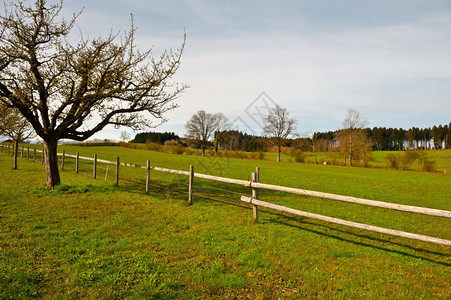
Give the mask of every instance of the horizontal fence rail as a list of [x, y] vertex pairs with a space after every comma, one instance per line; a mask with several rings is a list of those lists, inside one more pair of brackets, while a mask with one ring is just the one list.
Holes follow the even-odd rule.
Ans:
[[374, 226], [355, 222], [348, 221], [331, 217], [321, 215], [298, 210], [291, 208], [266, 202], [251, 197], [241, 196], [241, 201], [255, 205], [264, 207], [300, 216], [332, 223], [361, 229], [396, 236], [424, 241], [448, 246], [451, 246], [451, 241], [449, 240], [443, 239], [422, 235], [406, 232]]
[[[64, 153], [58, 153], [59, 156], [72, 158], [76, 158], [76, 171], [78, 174], [78, 159], [94, 161], [94, 175], [97, 162], [116, 165], [116, 185], [118, 184], [119, 176], [119, 165], [147, 170], [146, 189], [148, 193], [149, 183], [149, 170], [189, 176], [189, 189], [188, 193], [189, 197], [188, 203], [192, 205], [193, 195], [193, 178], [195, 177], [203, 179], [239, 185], [252, 188], [252, 197], [241, 196], [241, 201], [249, 203], [253, 206], [254, 221], [258, 221], [258, 206], [277, 210], [283, 212], [336, 224], [352, 227], [375, 232], [433, 243], [449, 246], [451, 246], [451, 241], [444, 239], [406, 232], [364, 224], [311, 213], [295, 209], [258, 200], [258, 189], [264, 189], [295, 194], [300, 195], [327, 199], [393, 210], [447, 218], [451, 218], [451, 211], [384, 202], [334, 194], [262, 183], [259, 182], [259, 167], [252, 175], [252, 180], [242, 180], [198, 173], [194, 173], [194, 169], [192, 165], [189, 171], [185, 171], [151, 166], [148, 160], [146, 166], [122, 162], [119, 161], [119, 157], [114, 161], [98, 159], [96, 154], [94, 157], [85, 157], [77, 155], [71, 155]], [[37, 150], [34, 147], [34, 161], [36, 158], [36, 152], [45, 152], [42, 150]], [[41, 154], [41, 164], [43, 156]]]
[[223, 182], [240, 185], [244, 185], [246, 187], [250, 187], [250, 182], [248, 181], [236, 179], [234, 179], [223, 177], [216, 176], [198, 173], [195, 173], [194, 176], [199, 178], [206, 179], [210, 180]]
[[249, 182], [250, 186], [257, 188], [291, 193], [301, 195], [327, 199], [358, 204], [395, 210], [414, 213], [421, 214], [436, 216], [440, 217], [451, 218], [451, 211], [412, 206], [378, 201], [359, 198], [348, 196], [337, 195], [333, 194], [313, 191], [295, 188], [274, 185], [255, 182]]

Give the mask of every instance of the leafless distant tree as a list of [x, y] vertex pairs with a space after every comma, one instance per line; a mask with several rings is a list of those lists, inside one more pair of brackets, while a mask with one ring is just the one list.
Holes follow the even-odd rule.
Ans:
[[17, 169], [17, 159], [19, 147], [19, 143], [24, 141], [26, 139], [33, 137], [34, 133], [33, 127], [30, 124], [15, 108], [7, 107], [4, 104], [0, 103], [0, 135], [4, 135], [10, 137], [14, 142], [14, 161], [13, 165], [14, 169]]
[[295, 140], [295, 145], [305, 148], [312, 152], [315, 158], [315, 164], [318, 164], [318, 157], [319, 153], [325, 149], [324, 142], [326, 142], [318, 138], [318, 134], [316, 132], [314, 133], [310, 132], [306, 132], [302, 136], [298, 136], [298, 140]]
[[5, 104], [16, 107], [33, 127], [37, 135], [41, 137], [44, 143], [47, 186], [51, 188], [60, 183], [57, 156], [57, 145], [59, 139], [85, 140], [108, 125], [123, 126], [140, 129], [155, 125], [149, 120], [155, 119], [164, 120], [163, 114], [177, 106], [174, 101], [187, 86], [175, 84], [171, 79], [179, 68], [185, 41], [177, 51], [166, 51], [158, 57], [154, 57], [151, 50], [139, 52], [135, 45], [133, 19], [130, 31], [123, 34], [111, 34], [105, 37], [90, 39], [81, 38], [78, 43], [70, 44], [67, 37], [73, 28], [80, 13], [75, 13], [71, 19], [65, 20], [59, 16], [62, 10], [63, 2], [51, 4], [44, 0], [37, 0], [30, 6], [23, 1], [12, 1], [4, 6], [4, 11], [0, 17], [0, 101]]
[[218, 153], [219, 143], [221, 139], [224, 132], [228, 130], [230, 130], [231, 125], [229, 119], [222, 113], [217, 113], [215, 114], [216, 120], [216, 126], [214, 136], [215, 140], [214, 141], [214, 147], [216, 155]]
[[336, 133], [337, 139], [339, 143], [339, 148], [346, 162], [347, 160], [352, 167], [356, 162], [364, 161], [371, 150], [372, 143], [366, 134], [365, 129], [368, 125], [367, 119], [362, 117], [358, 111], [352, 108], [349, 108], [346, 116], [342, 124], [342, 129]]
[[200, 146], [202, 150], [202, 156], [206, 155], [205, 154], [205, 149], [207, 148], [214, 133], [217, 129], [219, 115], [217, 114], [208, 113], [203, 110], [200, 110], [190, 118], [186, 124], [185, 127], [187, 131], [187, 138], [191, 139], [197, 142]]
[[120, 140], [124, 142], [130, 140], [130, 134], [125, 131], [122, 131], [120, 135]]
[[285, 141], [290, 135], [295, 133], [295, 128], [297, 124], [297, 120], [289, 118], [289, 113], [286, 108], [283, 108], [277, 105], [277, 106], [270, 110], [264, 121], [265, 125], [263, 129], [263, 134], [271, 139], [272, 143], [277, 146], [278, 150], [277, 161], [278, 163], [280, 160], [281, 148]]

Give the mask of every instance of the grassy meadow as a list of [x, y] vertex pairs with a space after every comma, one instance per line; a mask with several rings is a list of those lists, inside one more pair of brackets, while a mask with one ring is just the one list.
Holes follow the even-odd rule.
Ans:
[[[113, 298], [174, 299], [220, 298], [225, 299], [371, 298], [426, 299], [451, 299], [451, 251], [449, 247], [384, 235], [261, 209], [258, 224], [252, 224], [252, 209], [239, 201], [240, 195], [250, 195], [250, 188], [195, 178], [195, 197], [193, 206], [187, 206], [187, 177], [152, 171], [150, 194], [145, 193], [145, 170], [121, 166], [119, 187], [115, 186], [114, 165], [98, 164], [96, 180], [92, 178], [92, 162], [81, 161], [79, 174], [74, 173], [74, 159], [67, 158], [61, 174], [63, 184], [50, 192], [45, 189], [44, 167], [39, 160], [20, 158], [18, 170], [12, 170], [12, 157], [0, 152], [0, 299], [43, 298], [70, 298], [109, 299]], [[66, 145], [59, 148], [69, 154], [80, 152], [80, 156], [98, 155], [99, 159], [115, 160], [118, 155], [123, 162], [145, 165], [148, 159], [153, 166], [185, 170], [194, 164], [196, 172], [248, 180], [256, 166], [260, 167], [261, 182], [404, 204], [451, 210], [451, 174], [442, 172], [422, 172], [293, 163], [287, 157], [279, 163], [267, 159], [262, 161], [172, 154], [115, 147], [85, 147]], [[260, 190], [262, 200], [320, 214], [373, 225], [438, 237], [451, 240], [451, 220], [327, 200]], [[437, 169], [451, 167], [448, 158], [451, 151], [441, 153], [428, 152], [428, 156], [437, 160]], [[374, 152], [375, 161], [381, 161], [383, 153]]]

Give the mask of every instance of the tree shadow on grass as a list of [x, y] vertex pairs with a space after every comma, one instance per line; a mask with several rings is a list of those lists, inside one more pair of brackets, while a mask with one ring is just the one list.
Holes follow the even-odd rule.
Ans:
[[[409, 249], [416, 252], [421, 252], [439, 256], [446, 258], [450, 258], [450, 255], [445, 253], [415, 247], [381, 238], [373, 237], [365, 234], [361, 234], [325, 225], [309, 222], [309, 218], [297, 217], [293, 217], [278, 213], [276, 212], [266, 211], [264, 212], [277, 217], [268, 220], [269, 223], [275, 223], [306, 231], [323, 236], [350, 243], [355, 245], [367, 247], [401, 255], [408, 257], [425, 260], [434, 263], [446, 266], [451, 266], [451, 263], [437, 260], [416, 254], [414, 254], [404, 251], [385, 247], [352, 239], [339, 236], [338, 233], [342, 233], [364, 239], [383, 243], [387, 243]], [[300, 225], [304, 224], [309, 226], [322, 228], [336, 232], [337, 234], [327, 233]], [[299, 225], [288, 222], [293, 221], [301, 224]]]

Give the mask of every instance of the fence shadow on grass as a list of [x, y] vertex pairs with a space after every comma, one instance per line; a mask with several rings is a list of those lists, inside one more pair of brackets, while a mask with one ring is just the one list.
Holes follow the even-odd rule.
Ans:
[[[437, 260], [427, 257], [410, 253], [405, 251], [393, 249], [364, 242], [358, 241], [340, 236], [337, 234], [321, 232], [321, 231], [305, 227], [300, 224], [304, 224], [324, 228], [338, 233], [342, 233], [365, 239], [377, 242], [389, 243], [390, 244], [395, 245], [412, 250], [416, 252], [422, 252], [430, 254], [450, 258], [449, 254], [418, 248], [401, 243], [399, 243], [376, 237], [372, 237], [368, 235], [355, 233], [330, 226], [315, 223], [307, 221], [309, 218], [299, 217], [293, 217], [275, 212], [267, 211], [265, 213], [278, 217], [268, 220], [268, 222], [275, 223], [309, 232], [330, 238], [350, 243], [355, 245], [367, 247], [383, 251], [402, 255], [408, 257], [425, 260], [429, 262], [446, 266], [451, 266], [451, 263]], [[300, 223], [299, 225], [287, 222], [288, 220]], [[282, 220], [282, 218], [287, 220]]]
[[[393, 249], [369, 243], [354, 240], [350, 238], [346, 238], [338, 235], [338, 233], [342, 233], [368, 240], [399, 246], [417, 252], [421, 252], [443, 257], [451, 257], [448, 254], [415, 247], [402, 243], [396, 242], [381, 238], [373, 237], [369, 235], [357, 233], [322, 224], [311, 222], [309, 218], [299, 217], [295, 217], [268, 209], [260, 208], [263, 214], [264, 213], [275, 217], [265, 220], [269, 223], [276, 223], [306, 231], [327, 237], [357, 245], [362, 246], [402, 255], [413, 258], [425, 260], [434, 263], [446, 266], [451, 266], [451, 263], [437, 260], [427, 257], [410, 253], [405, 251]], [[151, 182], [150, 186], [149, 195], [162, 196], [162, 191], [167, 193], [164, 195], [172, 194], [175, 198], [183, 201], [187, 201], [187, 191], [180, 189], [180, 185], [172, 182], [167, 185], [162, 185], [160, 181], [155, 180]], [[202, 199], [208, 202], [210, 201], [226, 205], [231, 205], [252, 211], [252, 206], [243, 205], [240, 201], [227, 200], [215, 198], [209, 194], [205, 195], [198, 193], [194, 193], [196, 203]], [[133, 180], [125, 180], [135, 184], [134, 188], [129, 185], [117, 186], [116, 188], [123, 191], [142, 194], [146, 194], [145, 189], [136, 189], [136, 185], [143, 186], [145, 181], [138, 182]], [[323, 232], [302, 226], [302, 224], [324, 228], [336, 232], [337, 234]], [[299, 225], [288, 222], [290, 221], [300, 223]], [[264, 223], [265, 221], [260, 220], [260, 223]]]

